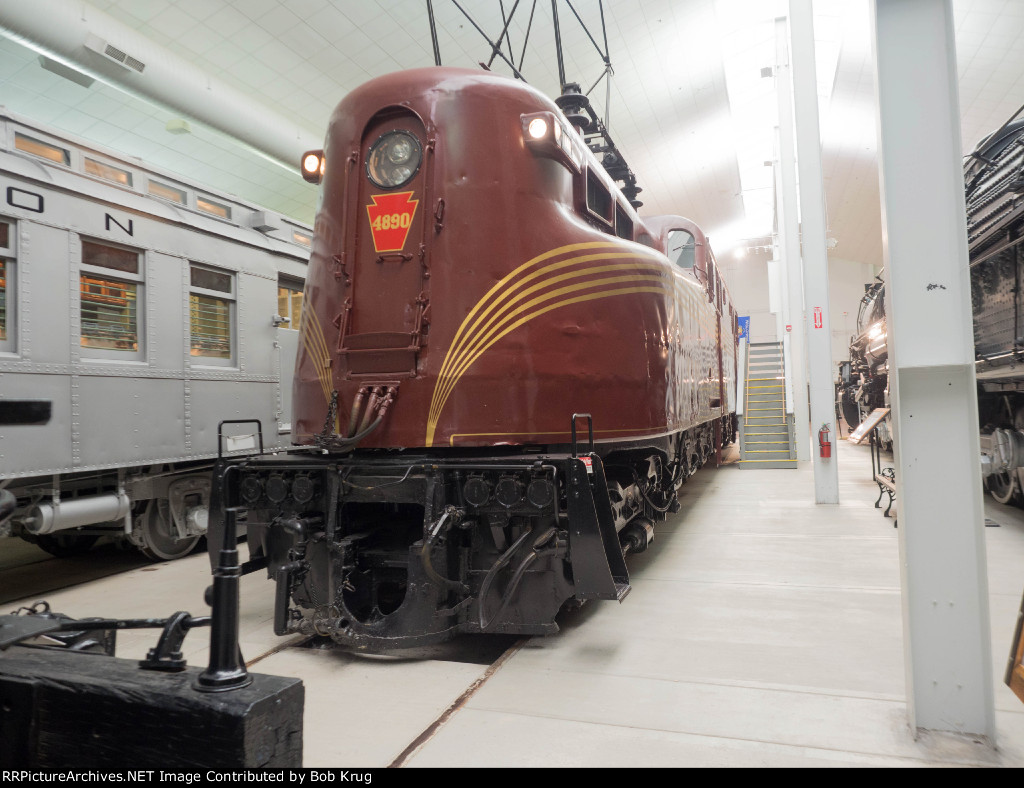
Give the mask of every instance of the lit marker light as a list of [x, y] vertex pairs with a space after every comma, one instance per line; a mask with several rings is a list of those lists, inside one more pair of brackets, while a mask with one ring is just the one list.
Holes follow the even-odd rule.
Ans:
[[316, 184], [320, 183], [324, 173], [325, 160], [323, 156], [323, 151], [311, 151], [303, 154], [301, 169], [304, 180]]
[[548, 126], [547, 121], [543, 118], [538, 117], [531, 120], [528, 126], [528, 132], [533, 139], [542, 139], [548, 134]]

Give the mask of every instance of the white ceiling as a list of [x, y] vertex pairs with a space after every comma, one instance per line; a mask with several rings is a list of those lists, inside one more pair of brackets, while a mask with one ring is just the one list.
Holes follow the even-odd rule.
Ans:
[[[643, 188], [644, 214], [675, 213], [691, 217], [704, 227], [721, 258], [736, 248], [758, 246], [771, 230], [772, 176], [764, 162], [773, 158], [774, 80], [761, 78], [761, 69], [775, 62], [775, 17], [787, 11], [783, 0], [606, 0], [604, 9], [613, 74], [609, 111], [611, 132]], [[320, 138], [332, 109], [347, 92], [368, 79], [397, 69], [433, 65], [425, 0], [88, 0], [88, 4]], [[0, 104], [20, 114], [311, 224], [317, 191], [292, 173], [195, 122], [191, 134], [173, 135], [164, 126], [177, 115], [98, 82], [85, 89], [41, 68], [37, 53], [10, 39], [0, 37]], [[824, 179], [833, 258], [881, 266], [874, 83], [867, 0], [814, 0]], [[1024, 3], [1019, 0], [954, 0], [965, 153], [1024, 103]], [[433, 0], [443, 64], [473, 67], [490, 56], [489, 47], [451, 0]], [[522, 70], [528, 81], [553, 97], [559, 93], [550, 2], [539, 0]], [[602, 74], [601, 58], [564, 2], [559, 3], [567, 79], [589, 88]], [[501, 8], [496, 0], [459, 0], [492, 39], [502, 28]], [[521, 0], [509, 33], [517, 63], [533, 0]], [[574, 5], [601, 45], [598, 0], [575, 0]], [[590, 94], [597, 111], [605, 114], [605, 83]], [[746, 259], [764, 259], [766, 252], [751, 249]], [[493, 70], [511, 73], [498, 59]], [[516, 0], [503, 0], [507, 12]]]

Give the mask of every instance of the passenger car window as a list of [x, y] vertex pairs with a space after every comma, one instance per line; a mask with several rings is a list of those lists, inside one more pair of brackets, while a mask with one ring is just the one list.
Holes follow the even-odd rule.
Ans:
[[0, 352], [12, 352], [16, 350], [14, 330], [16, 314], [15, 243], [15, 225], [11, 222], [0, 220]]
[[290, 280], [280, 279], [278, 290], [278, 315], [283, 318], [288, 318], [288, 323], [282, 323], [281, 328], [299, 330], [303, 303], [303, 284]]
[[[98, 351], [113, 351], [112, 358], [131, 358], [141, 353], [140, 330], [140, 307], [144, 285], [140, 252], [95, 241], [82, 240], [82, 264], [80, 274], [81, 346]], [[99, 357], [112, 357], [108, 352], [102, 352]]]
[[201, 363], [210, 363], [218, 365], [230, 364], [233, 357], [233, 350], [235, 298], [235, 277], [233, 273], [207, 267], [191, 262], [189, 303], [190, 321], [190, 356], [202, 358]]

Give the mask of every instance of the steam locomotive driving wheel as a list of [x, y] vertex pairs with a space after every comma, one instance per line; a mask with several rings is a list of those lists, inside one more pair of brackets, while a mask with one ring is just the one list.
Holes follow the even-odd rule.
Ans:
[[1001, 504], [1010, 504], [1015, 502], [1020, 496], [1019, 486], [1016, 477], [1016, 471], [993, 474], [989, 476], [987, 482], [989, 491], [994, 499]]
[[[1002, 504], [1013, 505], [1021, 505], [1024, 501], [1024, 492], [1022, 492], [1022, 469], [1018, 467], [1003, 472], [991, 474], [986, 479], [985, 484], [993, 499]], [[1007, 399], [1005, 403], [1006, 410], [1013, 413], [1012, 423], [1003, 423], [1004, 428], [1013, 430], [1019, 433], [1024, 431], [1024, 407], [1016, 406], [1014, 401]]]

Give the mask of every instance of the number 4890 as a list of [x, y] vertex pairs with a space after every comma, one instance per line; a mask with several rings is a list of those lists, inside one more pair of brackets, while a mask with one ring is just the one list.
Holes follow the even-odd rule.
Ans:
[[377, 216], [371, 223], [372, 230], [408, 229], [411, 225], [412, 217], [412, 213], [394, 213]]

